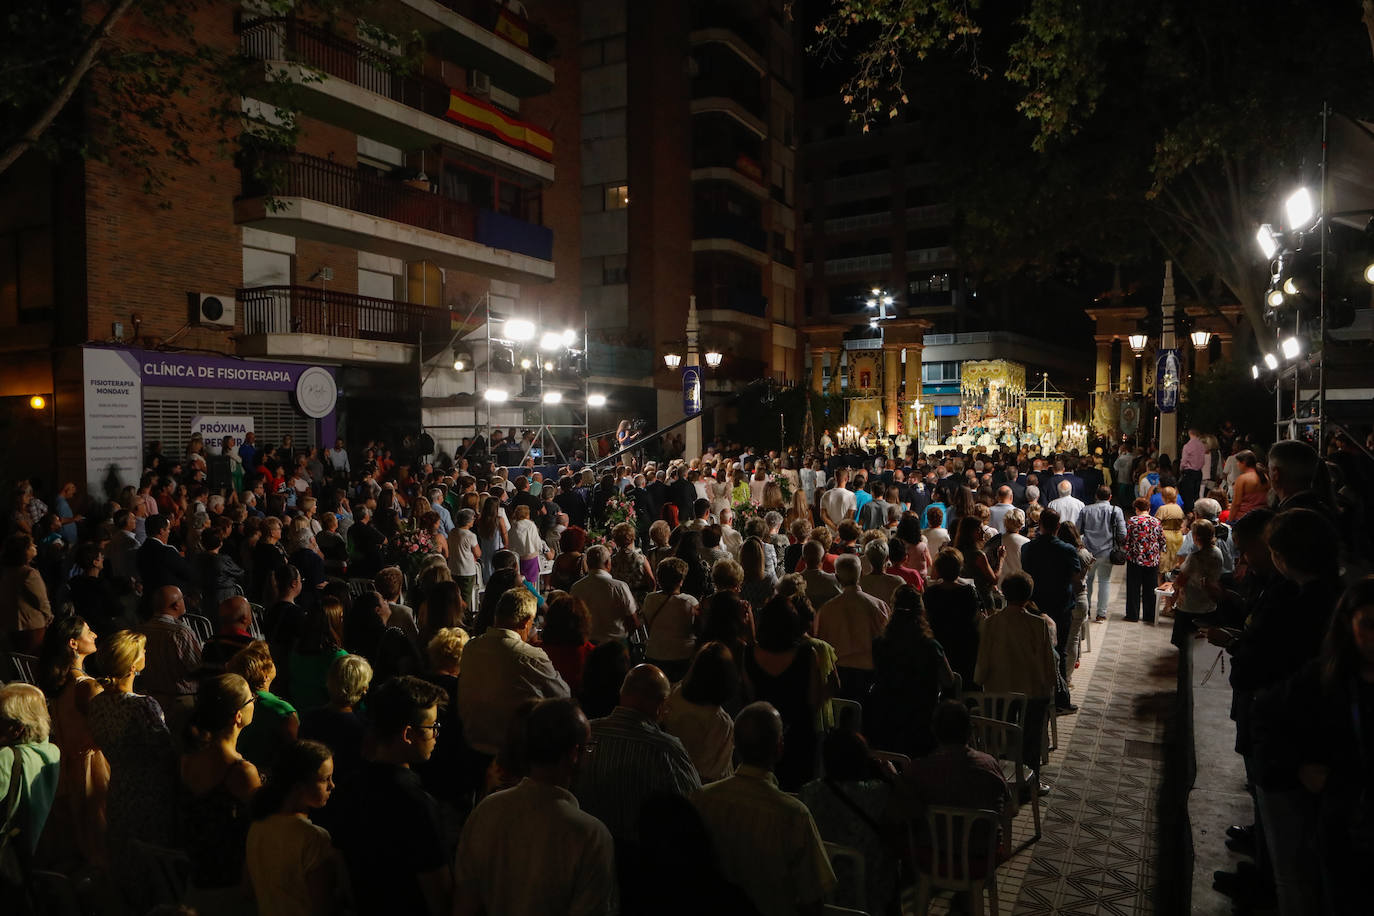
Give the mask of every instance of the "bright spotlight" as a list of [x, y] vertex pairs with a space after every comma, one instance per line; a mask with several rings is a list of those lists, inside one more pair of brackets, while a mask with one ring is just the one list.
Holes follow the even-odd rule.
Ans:
[[1295, 336], [1291, 336], [1284, 339], [1281, 343], [1281, 350], [1283, 357], [1287, 360], [1291, 360], [1297, 357], [1301, 351], [1301, 345], [1299, 340]]
[[1284, 304], [1284, 295], [1282, 290], [1274, 289], [1267, 294], [1266, 301], [1269, 306], [1276, 308]]
[[1286, 200], [1285, 207], [1289, 228], [1298, 231], [1303, 231], [1310, 227], [1315, 215], [1315, 205], [1310, 192], [1304, 187], [1300, 187]]
[[1265, 364], [1268, 369], [1273, 370], [1277, 369], [1279, 364], [1277, 357], [1272, 353], [1265, 353], [1263, 359]]
[[876, 298], [880, 295], [881, 291], [879, 288], [875, 287], [871, 289], [871, 295]]
[[540, 338], [539, 347], [542, 350], [555, 350], [563, 347], [563, 334], [553, 331], [545, 331]]
[[562, 334], [562, 342], [564, 346], [571, 347], [577, 341], [577, 334], [571, 329], [566, 329]]
[[506, 322], [506, 337], [515, 341], [527, 341], [533, 339], [537, 333], [534, 323], [524, 320], [512, 319]]
[[453, 363], [453, 369], [456, 371], [462, 371], [466, 368], [466, 364], [464, 360], [460, 358], [456, 358]]
[[1283, 282], [1282, 290], [1285, 295], [1295, 296], [1299, 294], [1299, 289], [1293, 278], [1290, 277]]
[[44, 409], [46, 405], [46, 399], [41, 395], [33, 395], [29, 400], [30, 408], [36, 411]]
[[554, 363], [551, 361], [545, 361], [543, 364], [543, 370], [546, 372], [552, 372], [554, 368]]
[[882, 298], [882, 302], [885, 306], [889, 306], [893, 305], [894, 301], [894, 297], [887, 295]]
[[870, 298], [865, 303], [867, 308], [876, 308], [878, 303], [876, 299]]
[[504, 402], [508, 399], [508, 393], [505, 389], [491, 388], [484, 391], [484, 399], [489, 402], [497, 403]]
[[562, 393], [559, 391], [553, 390], [555, 391], [546, 391], [543, 396], [543, 404], [554, 405], [561, 403], [562, 397]]
[[1279, 246], [1278, 241], [1271, 225], [1269, 224], [1263, 224], [1257, 232], [1256, 237], [1258, 243], [1266, 259], [1272, 259], [1278, 250]]
[[1370, 263], [1365, 269], [1363, 275], [1366, 282], [1370, 284], [1374, 285], [1374, 263]]
[[607, 399], [604, 394], [588, 394], [586, 401], [588, 407], [599, 408], [605, 406]]
[[1252, 378], [1257, 380], [1260, 376], [1260, 370], [1258, 364], [1252, 364], [1251, 369], [1252, 374]]
[[527, 357], [521, 359], [520, 366], [522, 370], [528, 370], [532, 368], [533, 364], [531, 360]]

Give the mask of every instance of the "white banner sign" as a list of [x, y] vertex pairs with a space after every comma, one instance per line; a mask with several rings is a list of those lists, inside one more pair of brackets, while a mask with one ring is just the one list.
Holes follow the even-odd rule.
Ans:
[[143, 465], [142, 444], [143, 415], [140, 374], [136, 363], [128, 353], [116, 350], [89, 348], [83, 350], [83, 369], [86, 457], [88, 493], [104, 494], [106, 482], [111, 480], [121, 486], [137, 486]]
[[190, 434], [201, 434], [210, 454], [218, 454], [224, 437], [233, 436], [238, 444], [242, 442], [246, 434], [254, 431], [254, 418], [250, 416], [197, 416], [192, 419]]

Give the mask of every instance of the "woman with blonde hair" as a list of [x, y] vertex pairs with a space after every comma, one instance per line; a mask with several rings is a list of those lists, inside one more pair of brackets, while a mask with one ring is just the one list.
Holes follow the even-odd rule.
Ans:
[[671, 527], [666, 521], [659, 519], [650, 526], [648, 533], [651, 546], [646, 553], [646, 558], [652, 569], [657, 569], [659, 562], [672, 556], [674, 550], [670, 543]]
[[365, 735], [365, 725], [356, 711], [367, 693], [373, 677], [373, 669], [365, 658], [358, 655], [348, 654], [335, 659], [326, 677], [326, 687], [329, 698], [328, 704], [309, 711], [304, 716], [298, 733], [300, 738], [318, 740], [330, 746], [335, 752], [337, 777], [342, 780], [352, 775], [362, 766], [362, 747]]
[[107, 799], [107, 850], [117, 873], [128, 863], [131, 839], [162, 846], [170, 845], [174, 835], [176, 787], [176, 755], [164, 715], [156, 699], [133, 692], [135, 677], [146, 668], [146, 636], [122, 629], [102, 639], [97, 654], [99, 669], [106, 674], [103, 691], [90, 700], [87, 717], [92, 736], [109, 762], [110, 778]]
[[1165, 548], [1159, 563], [1159, 575], [1161, 581], [1179, 565], [1178, 551], [1182, 544], [1185, 515], [1184, 509], [1177, 504], [1178, 496], [1176, 488], [1172, 486], [1164, 486], [1160, 492], [1163, 502], [1155, 512], [1155, 517], [1163, 528], [1165, 539]]
[[635, 527], [627, 522], [622, 522], [614, 527], [611, 533], [614, 549], [610, 559], [610, 572], [613, 577], [626, 583], [635, 599], [636, 605], [642, 605], [646, 595], [654, 589], [655, 583], [653, 571], [644, 555], [635, 545]]
[[84, 661], [96, 651], [96, 635], [80, 616], [59, 619], [47, 632], [40, 661], [40, 680], [51, 706], [53, 743], [62, 751], [58, 797], [62, 804], [60, 820], [64, 837], [88, 865], [102, 865], [105, 860], [105, 807], [110, 775], [109, 765], [91, 733], [87, 719], [90, 703], [103, 689], [100, 682], [84, 673]]
[[800, 488], [793, 489], [791, 504], [786, 510], [784, 521], [784, 527], [790, 531], [793, 523], [798, 520], [805, 521], [809, 527], [813, 522], [810, 509], [807, 503], [805, 492]]
[[255, 640], [231, 658], [226, 667], [227, 672], [241, 676], [252, 690], [257, 709], [251, 720], [246, 723], [241, 739], [241, 751], [244, 757], [262, 770], [270, 770], [274, 758], [281, 748], [298, 739], [299, 720], [294, 706], [269, 691], [278, 671], [267, 643], [260, 640]]
[[262, 784], [257, 768], [237, 749], [240, 733], [255, 720], [255, 696], [246, 679], [236, 674], [220, 674], [201, 682], [189, 726], [188, 749], [180, 761], [179, 827], [191, 865], [190, 884], [185, 902], [203, 913], [241, 913], [248, 902], [242, 882], [250, 800]]

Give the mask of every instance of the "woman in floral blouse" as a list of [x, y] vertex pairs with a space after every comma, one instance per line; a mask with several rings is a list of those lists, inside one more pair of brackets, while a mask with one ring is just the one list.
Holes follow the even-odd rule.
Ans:
[[1154, 590], [1157, 584], [1159, 563], [1166, 546], [1164, 531], [1159, 521], [1150, 515], [1149, 499], [1141, 497], [1133, 502], [1134, 516], [1126, 522], [1125, 551], [1127, 555], [1126, 586], [1126, 622], [1140, 622], [1142, 606], [1144, 610], [1144, 622], [1151, 623], [1155, 622], [1156, 598]]

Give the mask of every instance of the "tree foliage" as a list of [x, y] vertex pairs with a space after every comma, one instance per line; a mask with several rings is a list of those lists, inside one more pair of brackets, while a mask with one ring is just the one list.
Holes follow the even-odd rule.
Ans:
[[[102, 8], [76, 0], [9, 0], [5, 20], [8, 35], [0, 45], [0, 175], [30, 150], [55, 158], [72, 154], [115, 164], [139, 177], [146, 192], [164, 189], [172, 164], [196, 165], [198, 138], [215, 137], [218, 153], [232, 155], [246, 135], [290, 147], [298, 134], [292, 91], [294, 78], [285, 73], [269, 74], [270, 89], [263, 91], [261, 62], [245, 59], [236, 42], [224, 40], [236, 6], [213, 0], [113, 0]], [[397, 70], [415, 66], [416, 36], [395, 23], [357, 19], [358, 14], [377, 10], [368, 0], [256, 0], [253, 15], [310, 18], [329, 28], [345, 20], [360, 34], [395, 51]], [[253, 89], [267, 92], [276, 108], [269, 116], [245, 117], [240, 99]], [[203, 30], [208, 13], [224, 16], [225, 29]]]
[[1252, 237], [1259, 223], [1275, 219], [1279, 202], [1316, 154], [1318, 113], [1324, 101], [1355, 117], [1374, 112], [1374, 62], [1364, 20], [1370, 4], [1355, 0], [1147, 1], [1026, 0], [1015, 7], [920, 0], [831, 0], [811, 51], [825, 59], [852, 61], [843, 92], [856, 118], [868, 125], [910, 103], [938, 116], [946, 147], [938, 153], [960, 185], [961, 246], [976, 266], [1013, 272], [1029, 265], [1050, 266], [1077, 254], [1113, 262], [1170, 256], [1198, 301], [1217, 306], [1216, 280], [1244, 307], [1252, 328], [1262, 328], [1262, 294], [1268, 277]]

